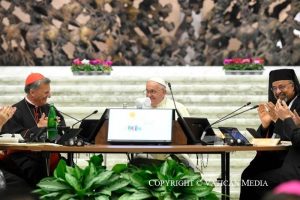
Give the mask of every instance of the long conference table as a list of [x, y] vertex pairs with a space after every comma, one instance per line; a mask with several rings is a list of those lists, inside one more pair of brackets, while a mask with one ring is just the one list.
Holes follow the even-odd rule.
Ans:
[[230, 152], [249, 151], [278, 151], [287, 150], [289, 146], [288, 145], [266, 146], [232, 146], [222, 145], [218, 146], [210, 145], [206, 146], [200, 145], [87, 145], [82, 147], [74, 146], [65, 146], [57, 145], [49, 143], [32, 143], [28, 144], [22, 143], [13, 143], [9, 144], [0, 144], [0, 150], [14, 150], [46, 152], [55, 152], [66, 153], [71, 156], [74, 153], [159, 153], [182, 153], [193, 154], [202, 153], [221, 154], [221, 183], [222, 199], [230, 199]]

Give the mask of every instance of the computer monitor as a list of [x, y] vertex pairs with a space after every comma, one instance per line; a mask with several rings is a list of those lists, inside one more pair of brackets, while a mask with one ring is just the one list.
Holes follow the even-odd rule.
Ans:
[[[184, 117], [185, 120], [190, 128], [191, 131], [194, 136], [197, 140], [201, 140], [204, 144], [213, 144], [216, 136], [207, 118], [188, 117]], [[205, 134], [204, 131], [204, 130], [205, 130]]]
[[82, 129], [79, 135], [80, 138], [84, 140], [84, 142], [90, 143], [94, 143], [95, 139], [96, 136], [100, 129], [104, 123], [108, 118], [108, 115], [109, 109], [105, 109], [105, 110], [100, 119], [99, 120], [95, 119], [87, 119], [82, 121], [79, 127], [80, 128]]
[[109, 115], [108, 136], [107, 141], [112, 144], [124, 143], [129, 144], [166, 144], [171, 143], [172, 139], [172, 125], [175, 113], [173, 109], [153, 109], [117, 108], [113, 108], [109, 110]]

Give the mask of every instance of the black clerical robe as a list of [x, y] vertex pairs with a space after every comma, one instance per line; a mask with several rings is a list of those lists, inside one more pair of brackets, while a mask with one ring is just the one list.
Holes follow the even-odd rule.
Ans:
[[[259, 193], [254, 193], [253, 190], [258, 187], [253, 188], [244, 184], [249, 180], [254, 180], [258, 174], [262, 174], [267, 173], [269, 170], [273, 170], [281, 167], [289, 151], [264, 151], [262, 152], [257, 152], [257, 154], [246, 169], [243, 172], [241, 178], [241, 185], [242, 185], [241, 189], [240, 200], [249, 199], [258, 199], [262, 196], [257, 196], [263, 194], [263, 192]], [[257, 132], [264, 138], [271, 138], [275, 132], [279, 136], [281, 140], [291, 141], [293, 134], [293, 130], [295, 127], [279, 119], [275, 122], [277, 123], [272, 122], [269, 127], [265, 129], [261, 126], [259, 127]], [[291, 109], [292, 111], [296, 110], [299, 115], [300, 113], [300, 96], [297, 96], [295, 100], [292, 103]], [[274, 174], [274, 179], [276, 179], [277, 174]], [[264, 187], [265, 191], [268, 190]], [[263, 176], [259, 177], [263, 179]]]
[[258, 173], [252, 175], [252, 180], [258, 180], [257, 182], [262, 184], [258, 186], [248, 186], [246, 189], [242, 187], [242, 195], [240, 199], [260, 199], [266, 195], [266, 193], [272, 191], [274, 188], [282, 183], [293, 180], [300, 180], [300, 129], [296, 128], [292, 118], [287, 118], [289, 119], [284, 120], [284, 124], [290, 127], [294, 127], [294, 130], [292, 132], [291, 139], [292, 145], [289, 149], [280, 167], [274, 168], [273, 169], [261, 172], [256, 172]]
[[[46, 104], [37, 108], [33, 105], [26, 101], [26, 99], [24, 99], [14, 105], [17, 109], [15, 113], [11, 119], [3, 126], [2, 131], [4, 133], [20, 133], [26, 141], [30, 141], [32, 137], [35, 137], [35, 134], [40, 133], [41, 129], [37, 127], [37, 123], [43, 112], [47, 116], [49, 111], [50, 105]], [[36, 152], [30, 152], [19, 151], [15, 152], [9, 152], [6, 158], [3, 162], [6, 170], [16, 174], [24, 178], [29, 184], [34, 185], [47, 175], [46, 170], [46, 166], [45, 157], [42, 153]], [[57, 110], [56, 112], [57, 116], [59, 116], [61, 120], [59, 124], [61, 126], [65, 126], [65, 122], [63, 117]]]
[[[48, 104], [38, 107], [36, 107], [28, 102], [24, 99], [14, 105], [13, 106], [17, 108], [16, 112], [15, 113], [11, 119], [3, 126], [2, 131], [4, 133], [20, 133], [25, 140], [29, 140], [32, 136], [40, 131], [40, 128], [37, 127], [37, 123], [43, 112], [47, 116], [49, 111], [50, 105]], [[60, 117], [61, 122], [60, 120], [59, 126], [65, 126], [65, 122], [63, 117], [56, 109], [56, 113], [58, 117]]]

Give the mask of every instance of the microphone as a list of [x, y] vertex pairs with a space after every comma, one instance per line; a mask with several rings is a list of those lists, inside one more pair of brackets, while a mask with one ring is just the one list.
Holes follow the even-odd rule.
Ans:
[[231, 118], [244, 113], [251, 110], [255, 109], [259, 107], [259, 105], [256, 105], [250, 108], [235, 114], [227, 117], [227, 118], [221, 120], [220, 122]]
[[176, 106], [175, 100], [173, 94], [172, 88], [171, 87], [171, 83], [169, 82], [167, 83], [171, 93], [172, 99], [174, 106], [176, 112], [178, 116], [178, 118], [182, 118], [182, 117]]
[[56, 110], [61, 114], [64, 115], [77, 121], [77, 122], [79, 121], [81, 120], [79, 120], [74, 117], [72, 117], [72, 116], [61, 111]]
[[146, 108], [150, 108], [151, 106], [151, 101], [149, 97], [144, 97], [146, 98], [137, 98], [135, 102], [136, 107], [139, 109]]
[[[210, 127], [214, 125], [215, 124], [216, 124], [220, 122], [224, 119], [240, 110], [245, 107], [251, 104], [251, 102], [247, 102], [247, 103], [237, 109], [226, 115], [222, 117], [216, 121], [211, 124]], [[208, 129], [206, 128], [203, 130], [205, 131]]]
[[172, 83], [168, 82], [168, 87], [169, 87], [172, 98], [173, 103], [175, 108], [175, 110], [178, 116], [177, 120], [181, 127], [182, 127], [183, 131], [185, 134], [187, 138], [188, 142], [188, 144], [194, 144], [198, 143], [205, 144], [207, 144], [200, 140], [197, 140], [195, 136], [192, 132], [189, 126], [185, 120], [181, 115], [176, 106], [175, 100], [173, 94], [172, 87], [171, 89], [171, 84]]
[[201, 140], [203, 140], [206, 134], [208, 129], [209, 129], [214, 125], [223, 121], [233, 114], [245, 107], [251, 104], [251, 102], [247, 102], [247, 103], [243, 105], [237, 109], [226, 115], [222, 117], [208, 126], [204, 128], [203, 132], [201, 136]]
[[77, 121], [77, 122], [72, 125], [72, 128], [77, 124], [80, 122], [81, 122], [92, 115], [96, 114], [97, 112], [98, 114], [98, 110], [97, 110], [93, 111], [93, 112], [82, 119]]
[[258, 105], [256, 105], [250, 108], [235, 114], [225, 117], [224, 117], [219, 120], [217, 120], [217, 122], [212, 123], [212, 124], [205, 128], [204, 132], [206, 132], [207, 129], [212, 128], [212, 126], [216, 124], [231, 118], [244, 113], [257, 108], [260, 106]]

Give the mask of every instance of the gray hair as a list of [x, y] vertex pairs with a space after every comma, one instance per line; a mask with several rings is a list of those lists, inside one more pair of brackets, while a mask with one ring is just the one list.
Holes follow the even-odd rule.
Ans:
[[34, 82], [26, 86], [25, 86], [24, 90], [26, 94], [30, 94], [29, 93], [31, 89], [35, 89], [39, 88], [41, 84], [50, 84], [51, 80], [50, 79], [45, 77], [45, 78]]

